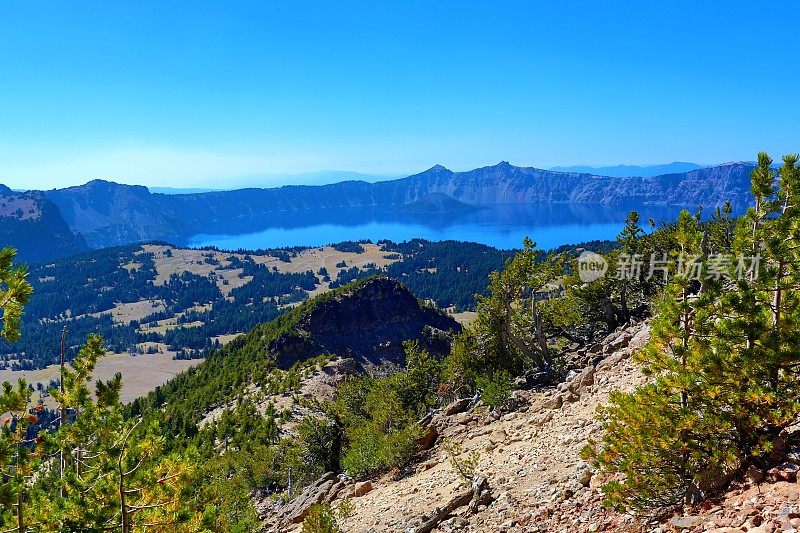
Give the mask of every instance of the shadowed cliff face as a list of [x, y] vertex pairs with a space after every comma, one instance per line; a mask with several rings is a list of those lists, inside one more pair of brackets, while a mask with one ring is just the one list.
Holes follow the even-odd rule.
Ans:
[[103, 247], [144, 241], [157, 238], [173, 239], [191, 231], [188, 221], [177, 219], [155, 201], [160, 195], [151, 195], [147, 188], [140, 186], [121, 185], [101, 180], [95, 180], [81, 186], [46, 192], [47, 197], [57, 206], [72, 229], [83, 234], [91, 247]]
[[57, 207], [41, 193], [35, 191], [20, 193], [15, 193], [4, 187], [0, 191], [0, 246], [10, 246], [16, 249], [18, 253], [17, 257], [20, 262], [40, 262], [78, 253], [87, 250], [88, 246], [82, 236], [73, 234]]
[[444, 332], [457, 332], [462, 329], [456, 321], [434, 309], [420, 305], [414, 295], [396, 281], [385, 278], [377, 278], [368, 281], [351, 292], [320, 303], [312, 311], [302, 318], [294, 331], [276, 338], [269, 346], [269, 350], [276, 358], [277, 366], [286, 369], [296, 362], [322, 354], [333, 354], [352, 357], [365, 366], [387, 363], [404, 364], [403, 341], [416, 340], [433, 354], [439, 356], [445, 355], [449, 349], [449, 338]]

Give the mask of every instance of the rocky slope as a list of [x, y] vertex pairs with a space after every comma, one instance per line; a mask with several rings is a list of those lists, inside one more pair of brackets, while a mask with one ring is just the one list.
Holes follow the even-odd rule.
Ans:
[[[355, 510], [343, 523], [343, 531], [355, 533], [388, 532], [481, 532], [708, 531], [722, 533], [738, 531], [772, 532], [800, 530], [800, 491], [796, 482], [800, 451], [800, 432], [786, 436], [780, 446], [783, 463], [755, 481], [745, 480], [733, 486], [726, 496], [669, 516], [651, 519], [605, 510], [599, 488], [604, 480], [579, 458], [580, 449], [591, 439], [598, 439], [602, 432], [594, 417], [597, 407], [606, 403], [612, 390], [628, 391], [647, 380], [629, 356], [648, 342], [650, 326], [643, 322], [615, 332], [600, 343], [572, 357], [587, 364], [555, 389], [516, 391], [508, 409], [496, 414], [467, 401], [456, 402], [434, 416], [427, 424], [430, 448], [419, 454], [412, 468], [373, 479], [356, 481], [343, 476], [327, 475], [286, 506], [266, 501], [260, 507], [270, 532], [299, 530], [304, 510], [314, 502], [329, 501], [335, 505], [348, 498]], [[465, 486], [451, 464], [445, 441], [461, 443], [462, 454], [480, 453], [476, 471], [483, 479], [480, 490]]]
[[[430, 199], [447, 198], [451, 209], [455, 200], [464, 204], [637, 204], [716, 207], [729, 199], [737, 209], [742, 209], [749, 200], [749, 174], [753, 166], [745, 163], [734, 163], [680, 173], [640, 178], [617, 178], [570, 172], [566, 173], [515, 166], [503, 163], [466, 172], [453, 172], [439, 165], [419, 174], [400, 179], [373, 183], [351, 181], [319, 186], [287, 186], [270, 189], [250, 189], [177, 195], [152, 194], [144, 187], [122, 185], [96, 180], [82, 186], [50, 191], [46, 194], [59, 208], [73, 231], [81, 232], [92, 246], [105, 246], [156, 239], [172, 239], [200, 233], [232, 233], [260, 229], [266, 213], [301, 213], [324, 208], [360, 207], [377, 207], [414, 210], [432, 203]], [[443, 202], [433, 202], [440, 210]]]

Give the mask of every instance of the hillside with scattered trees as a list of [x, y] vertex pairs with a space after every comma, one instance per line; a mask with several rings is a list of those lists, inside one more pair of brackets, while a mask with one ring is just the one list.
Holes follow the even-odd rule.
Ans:
[[[560, 454], [559, 462], [579, 460], [567, 453], [577, 443], [570, 431], [588, 436], [582, 454], [585, 464], [573, 485], [548, 494], [543, 509], [558, 504], [562, 516], [541, 515], [539, 521], [570, 520], [576, 530], [597, 530], [583, 516], [600, 516], [610, 528], [666, 524], [679, 530], [705, 527], [696, 515], [725, 502], [725, 494], [743, 483], [797, 479], [792, 450], [800, 441], [794, 427], [800, 414], [799, 276], [800, 255], [799, 156], [785, 156], [778, 171], [764, 152], [751, 174], [752, 207], [739, 218], [725, 205], [706, 219], [684, 210], [675, 221], [643, 230], [636, 212], [630, 213], [613, 249], [589, 256], [573, 249], [544, 252], [531, 240], [488, 275], [488, 290], [476, 297], [476, 319], [462, 330], [449, 317], [387, 278], [370, 277], [315, 296], [209, 354], [207, 360], [127, 407], [119, 404], [120, 376], [90, 385], [92, 370], [105, 351], [100, 336], [89, 334], [78, 354], [61, 368], [59, 385], [50, 389], [56, 410], [32, 401], [28, 384], [6, 384], [0, 398], [4, 419], [1, 440], [3, 527], [12, 531], [117, 530], [274, 532], [300, 526], [305, 533], [356, 530], [384, 518], [366, 494], [378, 483], [383, 491], [429, 470], [445, 477], [439, 456], [445, 454], [456, 483], [446, 499], [391, 526], [430, 532], [440, 527], [506, 527], [492, 521], [527, 504], [493, 488], [536, 476], [537, 468], [496, 476], [480, 456], [498, 451], [504, 463], [523, 462], [528, 455]], [[22, 311], [33, 302], [27, 271], [13, 264], [13, 250], [0, 253], [4, 339], [18, 341]], [[615, 380], [614, 371], [638, 378], [624, 390], [610, 390], [592, 420], [566, 420], [563, 414]], [[394, 492], [384, 514], [392, 514], [409, 494]], [[275, 279], [248, 266], [265, 291]], [[383, 250], [404, 256], [420, 242]], [[479, 448], [462, 446], [489, 433], [490, 441]], [[524, 436], [521, 412], [537, 417]], [[564, 424], [556, 437], [544, 430], [555, 419]], [[194, 277], [164, 280], [194, 288]], [[427, 485], [422, 492], [444, 496], [442, 486]], [[433, 268], [423, 254], [413, 271]], [[587, 506], [570, 510], [571, 498], [579, 498]], [[205, 297], [205, 285], [197, 282], [195, 299]], [[136, 271], [148, 272], [147, 260], [137, 261]], [[533, 515], [512, 520], [521, 528]]]

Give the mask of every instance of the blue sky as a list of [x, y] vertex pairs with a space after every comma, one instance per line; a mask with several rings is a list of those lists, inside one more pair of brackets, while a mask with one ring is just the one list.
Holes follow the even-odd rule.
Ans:
[[228, 187], [269, 180], [269, 175], [336, 169], [383, 175], [405, 175], [440, 163], [457, 171], [509, 160], [512, 164], [543, 167], [572, 164], [650, 164], [677, 160], [707, 163], [751, 159], [763, 148], [776, 155], [800, 150], [800, 71], [797, 67], [799, 2], [689, 2], [433, 2], [427, 1], [303, 2], [141, 2], [7, 2], [0, 4], [0, 181], [14, 187], [53, 188], [98, 178], [160, 186]]

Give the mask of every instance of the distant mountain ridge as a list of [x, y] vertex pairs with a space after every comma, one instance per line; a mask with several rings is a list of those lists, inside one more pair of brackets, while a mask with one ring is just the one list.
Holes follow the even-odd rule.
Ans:
[[229, 187], [207, 187], [203, 188], [191, 187], [168, 187], [148, 186], [149, 192], [176, 195], [209, 192], [227, 191], [250, 188], [272, 188], [290, 185], [324, 185], [353, 180], [373, 182], [396, 178], [398, 176], [390, 176], [370, 174], [348, 171], [331, 170], [296, 174], [269, 174], [257, 177], [246, 178], [238, 182], [237, 186]]
[[695, 163], [683, 162], [673, 162], [668, 164], [646, 165], [621, 165], [597, 167], [576, 165], [577, 166], [561, 166], [551, 167], [550, 170], [561, 172], [571, 172], [584, 173], [614, 177], [650, 177], [667, 174], [686, 172], [706, 167], [708, 165], [699, 165]]
[[377, 206], [391, 208], [408, 206], [411, 211], [432, 203], [440, 209], [464, 204], [599, 204], [618, 205], [629, 203], [713, 208], [729, 200], [738, 209], [744, 208], [749, 202], [749, 175], [754, 165], [747, 163], [734, 163], [682, 172], [642, 178], [621, 178], [574, 172], [561, 172], [514, 166], [506, 162], [465, 172], [454, 172], [440, 165], [409, 177], [371, 183], [360, 181], [346, 181], [328, 185], [291, 185], [267, 189], [246, 189], [174, 195], [153, 193], [143, 186], [122, 185], [97, 179], [84, 185], [40, 193], [56, 206], [73, 232], [80, 233], [92, 248], [152, 240], [173, 240], [201, 233], [240, 233], [243, 227], [255, 227], [268, 214], [309, 211], [327, 208]]

